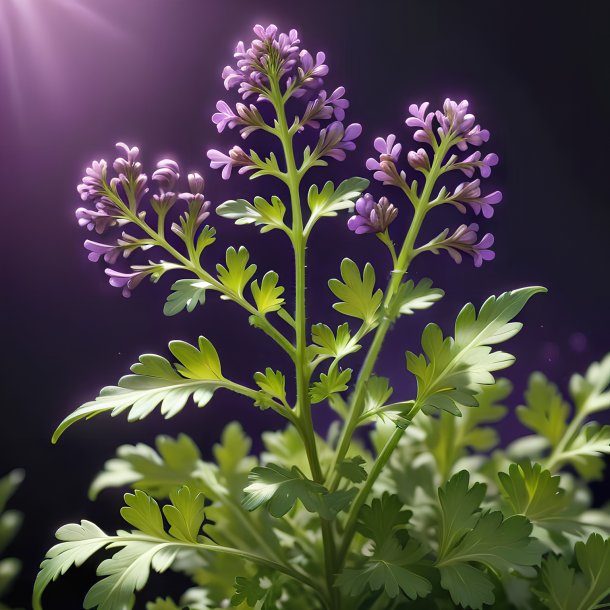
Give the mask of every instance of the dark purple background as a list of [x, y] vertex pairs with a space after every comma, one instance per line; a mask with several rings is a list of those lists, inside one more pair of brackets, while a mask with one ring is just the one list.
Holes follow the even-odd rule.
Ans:
[[[607, 8], [583, 1], [564, 13], [551, 3], [309, 1], [304, 3], [183, 0], [3, 0], [0, 5], [2, 111], [0, 115], [3, 224], [4, 389], [0, 461], [2, 472], [17, 466], [27, 469], [27, 480], [13, 503], [26, 511], [26, 527], [12, 550], [27, 562], [14, 597], [25, 604], [36, 566], [60, 524], [88, 516], [111, 529], [120, 505], [117, 494], [107, 493], [96, 505], [86, 501], [86, 486], [118, 444], [152, 440], [156, 434], [189, 431], [207, 454], [225, 422], [239, 418], [253, 434], [279, 423], [272, 413], [259, 413], [244, 399], [220, 392], [202, 414], [191, 406], [169, 423], [155, 415], [137, 426], [103, 416], [72, 428], [55, 448], [50, 445], [51, 432], [64, 415], [120, 376], [142, 352], [163, 353], [168, 339], [194, 340], [203, 333], [217, 346], [227, 375], [243, 381], [267, 365], [289, 369], [282, 356], [236, 307], [213, 298], [195, 313], [166, 319], [161, 312], [169, 282], [139, 288], [130, 301], [108, 286], [101, 267], [88, 262], [81, 245], [86, 236], [74, 223], [73, 211], [80, 203], [74, 188], [91, 158], [112, 157], [116, 140], [140, 146], [149, 174], [158, 158], [174, 154], [186, 169], [200, 169], [208, 179], [207, 194], [214, 202], [255, 192], [284, 195], [273, 183], [240, 178], [225, 183], [206, 166], [204, 147], [227, 149], [240, 140], [235, 132], [218, 135], [210, 120], [217, 98], [237, 99], [224, 91], [219, 72], [231, 59], [234, 44], [258, 21], [298, 28], [306, 49], [326, 51], [331, 70], [327, 86], [345, 85], [352, 103], [347, 119], [363, 123], [365, 131], [349, 161], [311, 175], [317, 180], [362, 175], [373, 137], [394, 132], [409, 145], [404, 120], [408, 103], [468, 97], [480, 122], [492, 131], [492, 145], [502, 159], [489, 184], [504, 191], [505, 201], [484, 228], [496, 234], [497, 260], [476, 271], [468, 260], [458, 267], [447, 257], [417, 260], [414, 275], [430, 275], [448, 294], [441, 304], [414, 322], [402, 319], [388, 343], [377, 372], [393, 376], [398, 398], [412, 388], [404, 369], [404, 349], [416, 347], [422, 324], [432, 316], [447, 328], [462, 303], [533, 282], [549, 287], [549, 295], [536, 297], [522, 317], [527, 327], [509, 347], [520, 359], [509, 374], [517, 386], [508, 404], [517, 405], [529, 370], [540, 369], [565, 386], [570, 373], [603, 356], [610, 349], [608, 261], [608, 67]], [[309, 248], [311, 321], [339, 321], [324, 283], [345, 256], [376, 262], [380, 277], [388, 271], [384, 253], [374, 238], [352, 236], [340, 217], [322, 223]], [[220, 241], [207, 259], [214, 264], [228, 245], [248, 244], [261, 270], [275, 268], [292, 287], [290, 258], [280, 235], [259, 236], [254, 229], [216, 218]], [[76, 602], [65, 587], [53, 587], [48, 607], [76, 607], [86, 586], [70, 579]], [[463, 222], [458, 213], [432, 217], [431, 231]], [[501, 431], [508, 439], [520, 429], [513, 422]], [[316, 415], [323, 424], [329, 418], [322, 408]], [[401, 201], [403, 222], [409, 207]]]

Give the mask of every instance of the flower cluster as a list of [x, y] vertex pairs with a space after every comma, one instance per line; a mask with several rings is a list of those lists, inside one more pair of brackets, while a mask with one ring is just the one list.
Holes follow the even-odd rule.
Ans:
[[[476, 124], [475, 116], [469, 112], [469, 103], [465, 100], [458, 103], [446, 98], [441, 110], [429, 111], [429, 103], [410, 105], [406, 126], [414, 128], [413, 139], [424, 146], [408, 151], [406, 157], [406, 163], [411, 169], [423, 174], [426, 182], [424, 188], [419, 189], [416, 180], [409, 184], [406, 170], [399, 168], [403, 147], [394, 134], [374, 139], [374, 147], [379, 156], [367, 159], [366, 168], [373, 172], [373, 178], [384, 185], [398, 187], [406, 194], [416, 209], [420, 206], [426, 209], [443, 204], [451, 204], [462, 213], [466, 213], [469, 207], [476, 215], [482, 214], [486, 219], [494, 215], [494, 206], [502, 200], [502, 195], [498, 190], [482, 195], [481, 180], [490, 176], [492, 168], [498, 163], [498, 156], [492, 152], [483, 156], [479, 150], [469, 151], [471, 147], [480, 147], [489, 140], [490, 132]], [[476, 266], [480, 266], [483, 261], [493, 259], [493, 252], [489, 249], [493, 243], [493, 235], [487, 234], [477, 243], [478, 224], [472, 223], [468, 225], [462, 225], [447, 239], [448, 229], [426, 247], [418, 249], [436, 252], [441, 248], [446, 250], [457, 263], [462, 261], [461, 251], [472, 255]], [[386, 231], [387, 224], [371, 221], [372, 207], [363, 203], [348, 222], [348, 227], [358, 233]], [[434, 194], [433, 189], [437, 186], [439, 178], [455, 170], [461, 171], [469, 180], [458, 184], [452, 188], [442, 184]], [[460, 159], [460, 154], [468, 152], [464, 157]], [[477, 171], [481, 177], [474, 178]]]
[[[169, 211], [180, 199], [186, 204], [191, 239], [209, 215], [210, 202], [205, 200], [203, 195], [204, 179], [197, 173], [188, 174], [189, 191], [180, 193], [176, 188], [180, 177], [179, 163], [169, 158], [159, 161], [150, 181], [142, 168], [137, 147], [130, 148], [125, 143], [118, 143], [117, 147], [122, 154], [112, 164], [116, 176], [109, 178], [107, 162], [102, 159], [91, 164], [77, 189], [83, 201], [88, 203], [90, 207], [79, 207], [76, 211], [78, 224], [100, 235], [110, 233], [111, 229], [128, 225], [144, 235], [138, 238], [123, 230], [118, 235], [109, 235], [109, 240], [104, 243], [87, 239], [84, 244], [89, 260], [96, 262], [102, 259], [109, 266], [105, 271], [112, 286], [121, 288], [124, 296], [129, 298], [132, 290], [148, 276], [155, 280], [170, 267], [167, 263], [150, 261], [145, 265], [132, 265], [129, 272], [120, 271], [112, 267], [122, 258], [127, 258], [137, 250], [145, 251], [155, 246], [165, 243], [160, 233], [148, 225], [145, 220], [147, 212], [143, 207], [143, 201], [151, 188], [155, 190], [150, 199], [150, 206], [157, 216], [158, 228], [162, 227]], [[173, 222], [170, 230], [184, 240], [186, 236], [182, 225]]]
[[[239, 101], [234, 108], [222, 100], [218, 101], [212, 119], [219, 132], [238, 127], [244, 139], [258, 129], [277, 134], [282, 121], [291, 135], [303, 131], [306, 126], [320, 131], [318, 143], [312, 156], [311, 162], [328, 158], [343, 160], [346, 152], [355, 149], [354, 140], [361, 134], [361, 126], [357, 124], [344, 125], [343, 121], [350, 102], [345, 98], [345, 87], [339, 87], [328, 93], [324, 88], [324, 79], [329, 73], [324, 52], [319, 52], [314, 55], [301, 47], [297, 31], [293, 29], [286, 33], [280, 33], [275, 25], [264, 26], [256, 25], [253, 30], [256, 38], [247, 46], [240, 40], [235, 50], [236, 66], [225, 66], [222, 75], [227, 91], [236, 87], [244, 102], [255, 95], [256, 103], [246, 104]], [[207, 154], [212, 168], [221, 169], [223, 179], [229, 179], [233, 168], [239, 168], [239, 173], [260, 169], [263, 164], [258, 156], [252, 152], [248, 153], [238, 146], [234, 146], [227, 154], [214, 149], [208, 150]], [[285, 115], [284, 105], [289, 98], [299, 98], [303, 100], [304, 107], [299, 115], [289, 121]], [[256, 104], [261, 102], [271, 103], [276, 112], [276, 118], [271, 125], [266, 122], [261, 111]], [[331, 121], [326, 128], [322, 128], [322, 121]]]

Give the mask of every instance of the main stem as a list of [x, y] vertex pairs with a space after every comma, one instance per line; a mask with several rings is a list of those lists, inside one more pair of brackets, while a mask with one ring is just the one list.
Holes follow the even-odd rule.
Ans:
[[[295, 306], [296, 356], [295, 360], [297, 395], [296, 414], [307, 455], [313, 480], [321, 484], [324, 478], [319, 461], [312, 418], [309, 391], [308, 365], [306, 357], [307, 338], [305, 293], [306, 289], [306, 237], [304, 233], [299, 187], [301, 178], [296, 166], [291, 134], [286, 119], [284, 104], [277, 82], [272, 81], [271, 85], [278, 124], [278, 134], [282, 144], [285, 158], [287, 182], [291, 199], [292, 221], [292, 235], [295, 263]], [[334, 536], [330, 522], [320, 518], [324, 550], [326, 583], [333, 610], [339, 609], [339, 591], [334, 586], [336, 550]]]

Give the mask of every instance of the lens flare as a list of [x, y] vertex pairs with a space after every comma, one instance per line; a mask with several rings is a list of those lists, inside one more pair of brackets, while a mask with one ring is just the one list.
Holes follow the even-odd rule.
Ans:
[[3, 98], [8, 102], [5, 107], [9, 105], [19, 123], [24, 121], [24, 107], [32, 102], [60, 104], [65, 90], [62, 86], [65, 75], [62, 70], [62, 56], [66, 53], [64, 41], [77, 35], [82, 36], [95, 32], [114, 38], [123, 34], [119, 28], [100, 14], [99, 10], [87, 5], [85, 0], [0, 0], [0, 83], [4, 92]]

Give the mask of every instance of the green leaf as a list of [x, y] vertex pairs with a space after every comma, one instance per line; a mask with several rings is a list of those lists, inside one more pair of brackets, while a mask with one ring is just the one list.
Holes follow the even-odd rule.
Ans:
[[260, 313], [265, 314], [279, 310], [285, 301], [280, 295], [284, 292], [284, 288], [277, 285], [279, 279], [277, 273], [270, 271], [263, 276], [260, 288], [257, 279], [251, 283], [251, 290], [257, 308]]
[[491, 346], [510, 338], [518, 332], [523, 325], [512, 321], [532, 296], [546, 289], [538, 287], [530, 287], [504, 293], [498, 297], [493, 296], [487, 299], [477, 315], [473, 304], [467, 304], [461, 311], [455, 323], [455, 338], [444, 337], [440, 328], [434, 324], [427, 325], [422, 335], [422, 346], [425, 353], [418, 356], [411, 352], [407, 352], [407, 368], [417, 379], [418, 391], [416, 403], [428, 414], [436, 409], [447, 411], [458, 416], [462, 415], [458, 406], [477, 406], [475, 396], [482, 386], [495, 383], [492, 372], [505, 368], [513, 363], [515, 357], [506, 353], [492, 350]]
[[591, 534], [586, 542], [577, 542], [575, 546], [575, 553], [577, 568], [568, 566], [565, 557], [548, 556], [543, 562], [541, 572], [542, 589], [536, 592], [549, 610], [592, 610], [610, 594], [610, 539], [603, 539], [599, 534]]
[[413, 514], [412, 511], [405, 509], [401, 501], [398, 496], [385, 491], [381, 498], [377, 498], [373, 499], [370, 505], [363, 505], [358, 514], [357, 531], [374, 541], [376, 545], [381, 546], [399, 530], [403, 530]]
[[163, 506], [163, 513], [170, 526], [169, 534], [175, 538], [183, 541], [196, 543], [205, 517], [204, 504], [204, 498], [203, 494], [196, 494], [187, 486], [182, 486], [181, 488], [173, 491], [170, 495], [171, 504]]
[[362, 346], [352, 339], [348, 324], [344, 323], [337, 328], [336, 335], [326, 324], [319, 324], [313, 325], [311, 329], [313, 345], [308, 346], [309, 357], [324, 356], [341, 359], [350, 354], [359, 351]]
[[425, 443], [429, 451], [433, 455], [439, 472], [443, 480], [448, 479], [459, 461], [473, 451], [477, 452], [488, 451], [496, 447], [499, 441], [499, 437], [495, 427], [481, 425], [488, 423], [494, 423], [502, 419], [507, 414], [507, 407], [497, 403], [509, 395], [512, 390], [511, 384], [505, 379], [499, 379], [492, 385], [482, 386], [474, 398], [479, 406], [465, 410], [462, 417], [455, 417], [452, 413], [440, 412], [437, 417], [431, 417], [419, 420], [417, 424], [426, 434]]
[[368, 589], [375, 591], [382, 589], [389, 598], [395, 599], [401, 592], [410, 599], [422, 598], [428, 595], [432, 589], [431, 583], [427, 579], [406, 567], [415, 564], [424, 554], [419, 544], [412, 540], [408, 541], [406, 546], [401, 546], [396, 538], [389, 538], [385, 543], [375, 550], [373, 557], [366, 562], [362, 568], [347, 568], [337, 577], [336, 584], [347, 594], [353, 596], [359, 595]]
[[231, 599], [231, 606], [238, 606], [244, 602], [250, 607], [260, 610], [275, 610], [284, 607], [281, 602], [283, 591], [281, 583], [282, 579], [277, 573], [273, 573], [268, 570], [259, 570], [256, 575], [250, 578], [238, 576], [235, 580], [235, 593]]
[[209, 341], [203, 337], [199, 337], [199, 349], [183, 341], [174, 341], [169, 343], [170, 351], [178, 360], [174, 368], [164, 357], [148, 354], [141, 356], [139, 362], [130, 367], [133, 374], [122, 377], [116, 386], [108, 386], [102, 389], [99, 395], [95, 400], [85, 403], [64, 419], [55, 432], [52, 439], [55, 444], [64, 431], [76, 422], [109, 411], [113, 417], [129, 409], [128, 420], [133, 421], [145, 418], [160, 404], [162, 414], [168, 419], [182, 410], [191, 395], [199, 407], [205, 406], [212, 397], [215, 390], [225, 385], [226, 380], [222, 377], [218, 355]]
[[263, 505], [267, 505], [269, 513], [276, 518], [282, 517], [292, 509], [299, 499], [307, 511], [318, 514], [325, 519], [333, 519], [337, 513], [346, 508], [353, 497], [355, 490], [339, 491], [331, 493], [322, 485], [306, 478], [295, 466], [290, 471], [272, 462], [263, 467], [257, 467], [252, 470], [249, 477], [250, 484], [244, 489], [245, 495], [242, 503], [247, 510], [252, 511]]
[[161, 573], [171, 567], [181, 549], [192, 549], [203, 522], [203, 497], [185, 487], [173, 494], [172, 503], [162, 509], [170, 525], [169, 533], [165, 531], [162, 515], [158, 505], [154, 499], [141, 491], [125, 495], [126, 506], [120, 512], [126, 521], [137, 529], [130, 531], [119, 530], [115, 536], [105, 534], [99, 527], [88, 521], [64, 526], [58, 530], [56, 536], [60, 542], [49, 550], [43, 561], [34, 586], [33, 601], [34, 610], [41, 610], [41, 597], [48, 584], [74, 566], [80, 566], [94, 554], [101, 549], [122, 547], [112, 557], [101, 562], [96, 573], [103, 578], [92, 586], [84, 599], [84, 609], [114, 610], [133, 607], [134, 593], [145, 586], [151, 570]]
[[563, 512], [568, 506], [569, 498], [560, 486], [560, 476], [553, 476], [539, 464], [532, 465], [529, 461], [518, 464], [510, 464], [508, 473], [500, 472], [498, 476], [502, 493], [507, 502], [513, 515], [523, 515], [535, 523], [542, 523], [546, 520], [552, 520]]
[[558, 463], [570, 462], [585, 480], [599, 480], [603, 478], [604, 462], [601, 456], [605, 454], [610, 454], [610, 425], [601, 426], [593, 421], [581, 427], [577, 434], [565, 450], [561, 452]]
[[146, 444], [124, 445], [117, 448], [117, 457], [107, 461], [102, 472], [94, 479], [89, 490], [89, 499], [95, 499], [101, 490], [112, 487], [134, 486], [157, 498], [168, 498], [170, 493], [185, 484], [196, 487], [196, 471], [201, 462], [201, 458], [199, 450], [191, 438], [181, 433], [176, 439], [160, 434], [155, 440], [156, 450]]
[[336, 393], [342, 392], [348, 389], [347, 383], [351, 380], [352, 369], [345, 369], [340, 371], [336, 368], [331, 368], [327, 374], [321, 373], [320, 380], [312, 384], [310, 390], [311, 402], [315, 404], [324, 400]]
[[249, 224], [262, 225], [261, 233], [265, 233], [274, 229], [288, 230], [283, 220], [286, 209], [283, 203], [277, 196], [273, 196], [270, 203], [262, 197], [255, 197], [252, 205], [245, 199], [231, 200], [225, 202], [216, 208], [217, 214], [226, 218], [234, 219], [236, 225]]
[[343, 181], [335, 190], [332, 181], [327, 181], [320, 192], [316, 184], [312, 185], [309, 190], [308, 195], [308, 204], [312, 213], [312, 218], [329, 217], [336, 216], [338, 211], [345, 210], [352, 210], [354, 206], [354, 200], [360, 196], [362, 192], [368, 185], [369, 181], [360, 177], [355, 177]]
[[243, 298], [243, 291], [246, 285], [254, 274], [257, 268], [255, 264], [248, 265], [249, 257], [248, 249], [241, 245], [237, 252], [233, 246], [228, 248], [226, 254], [226, 267], [220, 264], [216, 266], [218, 273], [218, 280], [229, 290], [236, 294], [238, 298]]
[[340, 301], [332, 306], [337, 310], [345, 315], [358, 318], [372, 326], [376, 321], [377, 313], [383, 297], [382, 289], [375, 290], [375, 273], [371, 264], [367, 263], [361, 276], [357, 266], [352, 260], [345, 258], [341, 264], [341, 276], [343, 280], [333, 279], [329, 280], [329, 288]]
[[159, 597], [153, 602], [148, 602], [146, 605], [146, 610], [184, 610], [184, 607], [176, 605], [174, 601], [170, 598], [163, 598]]
[[532, 525], [524, 516], [514, 516], [504, 519], [500, 511], [480, 513], [480, 506], [486, 491], [485, 485], [476, 482], [469, 490], [469, 475], [467, 471], [462, 471], [452, 477], [446, 485], [438, 491], [441, 510], [441, 520], [438, 555], [436, 564], [441, 576], [441, 586], [450, 592], [454, 604], [481, 609], [483, 604], [494, 604], [493, 584], [487, 575], [472, 564], [481, 564], [495, 571], [499, 572], [537, 564], [540, 558], [541, 550], [530, 537]]
[[351, 458], [342, 460], [337, 467], [339, 473], [342, 478], [345, 478], [356, 484], [365, 481], [367, 477], [367, 473], [363, 466], [366, 462], [361, 456], [356, 456]]
[[267, 366], [265, 373], [257, 372], [254, 376], [254, 380], [261, 389], [272, 397], [277, 399], [284, 404], [286, 401], [285, 376], [279, 371], [275, 371]]
[[432, 280], [424, 277], [416, 285], [412, 279], [401, 284], [396, 294], [392, 300], [388, 313], [389, 317], [396, 318], [402, 314], [410, 315], [414, 314], [416, 310], [423, 310], [429, 308], [444, 296], [444, 291], [437, 288], [432, 288]]
[[563, 398], [556, 385], [550, 383], [542, 373], [534, 373], [530, 376], [528, 388], [525, 394], [526, 405], [517, 406], [516, 412], [519, 419], [525, 426], [547, 439], [553, 448], [557, 445], [566, 431], [569, 411], [569, 405]]
[[393, 393], [393, 389], [389, 385], [389, 378], [372, 375], [366, 382], [365, 390], [364, 411], [365, 414], [376, 410], [385, 405]]
[[203, 305], [205, 301], [205, 292], [213, 286], [209, 283], [203, 280], [187, 279], [183, 279], [175, 282], [171, 287], [172, 292], [167, 299], [162, 312], [167, 316], [173, 316], [179, 313], [185, 309], [190, 313], [199, 305]]
[[582, 412], [590, 414], [602, 411], [610, 408], [610, 353], [600, 362], [596, 362], [590, 365], [584, 377], [577, 374], [573, 376], [570, 381], [570, 393], [574, 401], [577, 412]]

